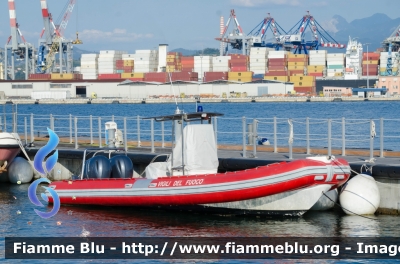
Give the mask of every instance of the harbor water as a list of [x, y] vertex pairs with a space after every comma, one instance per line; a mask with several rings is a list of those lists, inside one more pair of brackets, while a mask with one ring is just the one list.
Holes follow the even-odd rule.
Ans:
[[[376, 135], [373, 145], [375, 149], [395, 150], [400, 151], [400, 136], [397, 131], [400, 121], [396, 110], [400, 105], [399, 101], [382, 102], [365, 101], [361, 102], [312, 102], [250, 103], [210, 103], [202, 104], [204, 111], [224, 113], [223, 117], [218, 117], [214, 125], [218, 144], [230, 144], [243, 145], [243, 129], [244, 123], [251, 124], [256, 118], [258, 136], [269, 139], [272, 145], [275, 134], [277, 146], [287, 146], [290, 129], [289, 118], [293, 127], [294, 139], [293, 146], [306, 147], [307, 130], [306, 126], [308, 117], [310, 143], [310, 147], [328, 147], [328, 131], [332, 131], [330, 139], [332, 147], [341, 148], [343, 144], [343, 131], [345, 131], [345, 142], [346, 148], [369, 149], [372, 124]], [[76, 117], [76, 129], [78, 137], [90, 137], [90, 122], [92, 122], [92, 135], [97, 141], [100, 127], [103, 140], [105, 139], [104, 123], [110, 121], [116, 121], [119, 130], [123, 130], [126, 121], [127, 141], [149, 141], [151, 137], [150, 128], [150, 120], [142, 120], [141, 117], [147, 117], [174, 114], [176, 107], [186, 112], [193, 112], [197, 109], [194, 103], [181, 104], [178, 99], [178, 104], [109, 104], [75, 105], [64, 104], [50, 105], [21, 105], [15, 106], [5, 105], [3, 111], [8, 114], [2, 114], [2, 124], [6, 123], [7, 131], [11, 131], [13, 122], [12, 107], [17, 113], [17, 131], [22, 135], [27, 131], [27, 136], [42, 137], [47, 136], [47, 127], [51, 127], [50, 114], [54, 120], [53, 124], [54, 130], [60, 137], [73, 137], [75, 132], [74, 118]], [[164, 135], [166, 141], [170, 141], [171, 125], [168, 121], [163, 129], [157, 121], [154, 125], [155, 133], [155, 141], [161, 141]], [[274, 127], [276, 121], [276, 132]]]
[[[340, 208], [322, 212], [308, 212], [300, 218], [237, 217], [233, 216], [198, 214], [191, 212], [161, 211], [157, 210], [143, 210], [132, 208], [113, 208], [86, 206], [62, 206], [57, 215], [49, 219], [42, 219], [34, 211], [35, 207], [28, 198], [28, 190], [29, 184], [15, 185], [0, 183], [0, 233], [2, 238], [7, 237], [191, 237], [347, 237], [400, 237], [400, 223], [398, 216], [382, 215], [364, 217], [345, 215]], [[351, 119], [364, 119], [377, 118], [396, 119], [400, 102], [391, 102], [379, 103], [375, 102], [333, 103], [253, 103], [245, 104], [235, 103], [203, 104], [203, 110], [224, 113], [226, 118], [240, 118], [244, 116], [255, 118], [279, 117], [286, 118], [308, 117], [313, 118], [334, 118], [343, 117]], [[156, 116], [174, 113], [176, 104], [132, 105], [115, 105], [18, 105], [18, 114], [53, 115], [64, 115], [68, 114], [85, 116], [89, 115], [104, 116]], [[48, 261], [35, 260], [31, 263], [116, 263], [118, 261], [96, 260], [75, 260], [71, 261], [55, 260]], [[219, 262], [228, 263], [264, 263], [264, 261], [215, 261], [205, 260], [198, 262], [213, 263]], [[188, 112], [194, 111], [196, 105], [183, 104], [178, 107]], [[0, 262], [11, 263], [23, 263], [27, 260], [13, 261], [0, 259]], [[142, 260], [139, 263], [163, 263], [166, 261]], [[4, 240], [0, 239], [0, 255], [4, 254]], [[130, 263], [130, 260], [122, 260], [117, 263]], [[399, 145], [390, 147], [394, 149], [400, 149]], [[376, 260], [369, 260], [369, 262], [383, 262]], [[182, 260], [177, 262], [194, 263]]]

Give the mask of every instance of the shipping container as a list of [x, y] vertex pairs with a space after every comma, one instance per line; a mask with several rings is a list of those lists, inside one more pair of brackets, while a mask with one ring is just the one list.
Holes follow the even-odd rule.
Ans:
[[316, 93], [316, 87], [314, 86], [310, 87], [306, 87], [294, 86], [294, 90], [295, 90], [297, 94], [298, 93], [312, 94]]
[[229, 78], [247, 77], [251, 77], [253, 76], [253, 72], [248, 71], [244, 71], [242, 72], [229, 72], [228, 75]]
[[62, 73], [64, 74], [54, 73], [52, 74], [51, 75], [51, 80], [81, 80], [82, 78], [82, 74]]
[[296, 82], [294, 81], [298, 82], [302, 81], [303, 82], [315, 82], [315, 77], [311, 76], [290, 76], [290, 81], [292, 82]]
[[114, 74], [100, 74], [98, 75], [98, 79], [121, 79], [121, 74], [116, 74], [116, 73]]
[[144, 78], [145, 74], [146, 73], [122, 73], [121, 76], [121, 78], [125, 79], [134, 78]]
[[50, 80], [51, 78], [51, 74], [29, 74], [29, 79], [36, 80]]
[[289, 72], [288, 74], [288, 71], [275, 71], [269, 70], [269, 72], [267, 72], [266, 71], [265, 76], [288, 76]]
[[287, 82], [289, 81], [289, 77], [287, 76], [264, 76], [264, 80], [270, 80], [283, 82]]

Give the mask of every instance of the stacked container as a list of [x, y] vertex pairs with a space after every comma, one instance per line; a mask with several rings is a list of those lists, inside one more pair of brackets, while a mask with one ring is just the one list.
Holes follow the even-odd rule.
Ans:
[[[117, 60], [122, 60], [122, 54], [126, 53], [122, 51], [110, 50], [103, 50], [105, 51], [100, 51], [100, 54], [98, 60], [98, 67], [99, 79], [103, 79], [101, 78], [104, 77], [108, 79], [112, 78], [108, 74], [116, 74], [113, 78], [117, 78], [117, 66], [116, 64]], [[102, 74], [107, 74], [107, 75], [104, 75], [101, 77]]]
[[294, 90], [298, 93], [315, 94], [316, 92], [316, 80], [315, 82], [316, 77], [312, 76], [290, 76], [290, 83], [291, 81], [294, 85]]
[[132, 81], [144, 81], [145, 77], [145, 73], [122, 73], [121, 76], [121, 78], [126, 79], [128, 79]]
[[228, 79], [229, 81], [246, 82], [251, 82], [252, 80], [253, 72], [249, 71], [239, 72], [230, 71], [232, 72], [228, 72]]
[[212, 62], [212, 57], [210, 56], [194, 56], [194, 72], [198, 72], [199, 81], [202, 80], [204, 76], [204, 72], [208, 72], [213, 71]]
[[165, 83], [169, 82], [169, 73], [165, 72], [150, 72], [145, 74], [144, 81], [149, 82], [154, 82]]
[[268, 52], [273, 49], [271, 49], [267, 48], [254, 47], [250, 48], [250, 55], [249, 59], [250, 65], [250, 71], [254, 72], [254, 74], [264, 74], [267, 70], [268, 56]]
[[343, 53], [330, 53], [332, 54], [327, 54], [327, 76], [330, 77], [342, 77], [344, 74], [345, 66], [344, 57], [345, 59], [345, 54]]
[[376, 76], [378, 75], [378, 71], [379, 59], [380, 55], [378, 53], [370, 52], [368, 53], [363, 53], [362, 70], [362, 75], [365, 76]]
[[229, 68], [231, 72], [247, 72], [248, 70], [249, 57], [246, 55], [232, 54], [230, 55], [231, 59], [229, 61]]
[[88, 80], [93, 79], [97, 79], [98, 77], [98, 62], [99, 54], [82, 54], [81, 57], [81, 68], [80, 73], [82, 74], [83, 78]]
[[134, 67], [133, 71], [136, 73], [141, 73], [156, 72], [158, 67], [158, 52], [155, 50], [136, 50], [136, 53], [131, 56], [133, 58], [134, 62]]
[[170, 73], [171, 79], [171, 81], [198, 81], [198, 73], [196, 72], [185, 72], [181, 71], [183, 72], [172, 72]]
[[327, 52], [326, 50], [313, 50], [309, 51], [309, 66], [307, 66], [307, 75], [310, 76], [318, 77], [322, 77], [324, 76], [324, 72], [326, 68], [326, 64]]
[[390, 61], [389, 58], [389, 53], [387, 52], [381, 52], [380, 57], [380, 70], [379, 74], [382, 76], [387, 76], [388, 74], [387, 70], [388, 64], [392, 63], [391, 64], [392, 72], [392, 76], [397, 76], [398, 72], [398, 63], [397, 59], [398, 53], [396, 52], [391, 52]]
[[134, 69], [134, 56], [133, 58], [132, 54], [124, 54], [122, 55], [123, 65], [123, 72], [126, 73], [132, 73]]
[[182, 56], [181, 59], [181, 63], [182, 71], [190, 72], [194, 70], [194, 57], [192, 56]]
[[265, 73], [264, 80], [270, 80], [277, 81], [286, 82], [289, 80], [288, 76], [289, 72], [287, 70], [287, 53], [289, 52], [283, 51], [269, 51], [268, 53], [267, 70], [269, 70]]
[[121, 60], [116, 60], [116, 73], [124, 73], [124, 62], [121, 58]]
[[286, 51], [270, 51], [268, 54], [268, 72], [275, 71], [283, 71], [287, 70], [287, 56], [288, 52]]
[[82, 74], [65, 73], [59, 74], [61, 73], [52, 73], [51, 76], [51, 80], [81, 80], [82, 78]]
[[270, 80], [274, 81], [287, 82], [289, 81], [288, 72], [289, 71], [271, 71], [264, 74], [264, 80]]
[[229, 67], [229, 63], [231, 59], [231, 56], [214, 56], [216, 57], [212, 57], [212, 61], [213, 69], [214, 72], [227, 72], [230, 70]]
[[175, 72], [180, 71], [182, 70], [181, 61], [182, 54], [178, 52], [168, 52], [167, 55], [167, 62], [166, 71], [169, 72]]
[[32, 80], [51, 80], [51, 74], [29, 74], [29, 79]]
[[287, 57], [287, 68], [289, 72], [289, 75], [293, 76], [298, 75], [304, 75], [305, 70], [308, 64], [308, 55], [304, 54], [291, 54], [289, 53]]
[[209, 82], [221, 80], [228, 80], [228, 72], [204, 72], [204, 76], [203, 81], [205, 82]]

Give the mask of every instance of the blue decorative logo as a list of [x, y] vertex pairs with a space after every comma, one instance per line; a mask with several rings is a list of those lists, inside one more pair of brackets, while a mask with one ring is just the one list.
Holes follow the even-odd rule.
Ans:
[[[45, 164], [45, 168], [43, 168], [43, 163], [46, 156], [54, 150], [59, 143], [59, 139], [55, 132], [48, 128], [47, 128], [49, 135], [49, 140], [47, 144], [41, 148], [40, 148], [34, 158], [34, 167], [36, 171], [42, 175], [42, 178], [34, 181], [29, 187], [28, 192], [28, 196], [31, 202], [37, 206], [45, 207], [38, 199], [36, 195], [36, 190], [39, 184], [43, 182], [51, 183], [51, 181], [46, 178], [47, 173], [51, 171], [54, 167], [57, 162], [58, 158], [58, 150], [55, 151], [54, 154], [47, 158]], [[43, 187], [49, 192], [53, 199], [53, 209], [48, 212], [44, 212], [34, 209], [34, 210], [40, 217], [45, 218], [50, 218], [56, 214], [60, 208], [60, 200], [58, 195], [55, 190], [48, 187]], [[43, 193], [41, 193], [41, 197], [48, 203], [48, 197]]]
[[[33, 210], [41, 217], [44, 218], [50, 218], [55, 215], [56, 215], [60, 208], [60, 200], [58, 194], [52, 189], [48, 187], [42, 187], [44, 188], [50, 193], [53, 198], [53, 208], [51, 211], [47, 212], [43, 212], [36, 209]], [[29, 186], [28, 193], [29, 198], [31, 202], [37, 206], [39, 206], [44, 207], [44, 206], [38, 199], [36, 195], [36, 190], [39, 184], [43, 182], [51, 183], [50, 179], [45, 178], [41, 178], [37, 180], [36, 180]], [[41, 197], [47, 202], [48, 202], [48, 197], [43, 193], [41, 193]]]

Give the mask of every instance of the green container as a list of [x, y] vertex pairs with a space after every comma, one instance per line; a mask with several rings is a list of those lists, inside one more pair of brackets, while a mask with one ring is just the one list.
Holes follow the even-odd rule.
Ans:
[[328, 69], [342, 69], [345, 67], [342, 65], [328, 65]]

